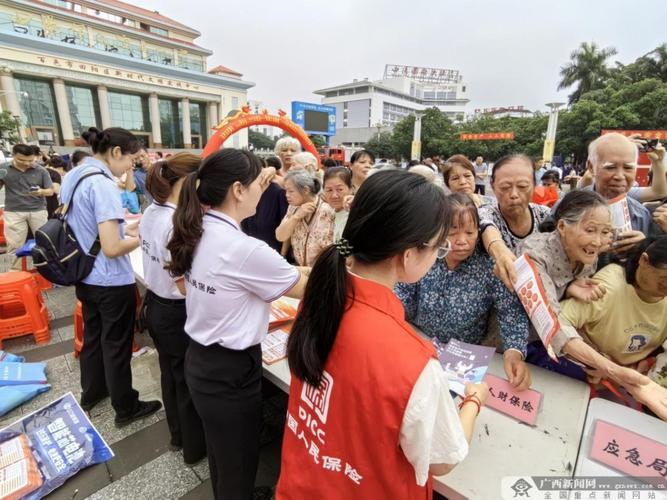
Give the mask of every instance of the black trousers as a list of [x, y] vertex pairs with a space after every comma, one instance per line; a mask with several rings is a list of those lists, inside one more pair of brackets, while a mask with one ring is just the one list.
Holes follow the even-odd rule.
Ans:
[[182, 446], [184, 461], [192, 464], [206, 455], [206, 446], [202, 424], [194, 406], [185, 378], [184, 368], [185, 356], [190, 340], [184, 329], [186, 318], [185, 300], [177, 302], [163, 299], [147, 289], [144, 305], [145, 323], [158, 351], [161, 379], [162, 396], [172, 444]]
[[259, 456], [259, 438], [262, 421], [262, 395], [261, 390], [262, 372], [261, 345], [256, 345], [242, 351], [231, 350], [216, 344], [206, 347], [191, 340], [186, 356], [185, 367], [186, 379], [196, 408], [203, 422], [207, 445], [209, 466], [215, 499], [247, 500], [252, 499]]
[[485, 195], [485, 184], [476, 184], [474, 193], [477, 194]]
[[80, 363], [82, 394], [81, 399], [82, 403], [94, 402], [109, 395], [114, 409], [118, 417], [125, 417], [135, 413], [138, 403], [138, 392], [132, 388], [131, 358], [136, 310], [136, 289], [134, 284], [121, 286], [99, 286], [83, 284], [76, 284], [76, 297], [82, 304], [84, 331], [83, 346], [80, 355]]

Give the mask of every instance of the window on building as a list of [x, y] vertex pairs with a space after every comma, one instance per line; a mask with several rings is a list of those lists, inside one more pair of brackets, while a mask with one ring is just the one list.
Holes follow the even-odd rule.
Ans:
[[58, 120], [54, 94], [51, 83], [48, 81], [17, 77], [14, 80], [19, 99], [23, 124], [28, 127], [43, 126], [58, 128]]
[[182, 123], [182, 117], [179, 111], [180, 101], [168, 99], [159, 99], [159, 106], [160, 122], [162, 145], [168, 148], [183, 148]]
[[45, 36], [41, 20], [41, 18], [36, 16], [32, 17], [23, 12], [12, 12], [0, 10], [0, 31], [11, 32], [26, 35], [41, 37]]
[[152, 62], [160, 64], [169, 65], [174, 65], [174, 55], [172, 50], [164, 48], [152, 47], [148, 47], [146, 50], [146, 59]]
[[137, 40], [129, 38], [126, 36], [119, 36], [109, 33], [96, 33], [93, 47], [107, 52], [119, 54], [135, 58], [142, 58], [141, 46], [140, 42]]
[[150, 131], [150, 125], [148, 109], [148, 100], [146, 96], [135, 95], [108, 91], [108, 97], [112, 126], [124, 128], [128, 130], [145, 131]]
[[149, 26], [149, 27], [148, 31], [152, 33], [164, 36], [168, 36], [168, 31], [162, 28], [157, 27], [153, 26]]
[[232, 106], [232, 110], [238, 110], [239, 108], [239, 101], [238, 97], [234, 96], [233, 95], [231, 104]]
[[190, 110], [191, 134], [196, 135], [200, 137], [200, 143], [199, 147], [203, 147], [207, 139], [206, 112], [206, 106], [204, 103], [190, 102], [189, 106]]
[[202, 57], [200, 56], [189, 54], [179, 54], [178, 59], [178, 66], [182, 68], [197, 71], [204, 71], [204, 62]]
[[97, 99], [97, 93], [90, 88], [66, 85], [66, 92], [73, 130], [76, 135], [80, 135], [90, 127], [99, 127], [101, 122], [99, 115], [99, 105]]

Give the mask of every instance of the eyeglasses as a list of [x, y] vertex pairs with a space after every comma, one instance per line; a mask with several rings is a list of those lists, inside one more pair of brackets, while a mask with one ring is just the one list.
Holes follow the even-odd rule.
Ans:
[[448, 254], [451, 250], [451, 244], [448, 239], [446, 242], [445, 246], [440, 246], [430, 245], [426, 243], [423, 244], [424, 247], [431, 249], [437, 248], [437, 259], [444, 259]]

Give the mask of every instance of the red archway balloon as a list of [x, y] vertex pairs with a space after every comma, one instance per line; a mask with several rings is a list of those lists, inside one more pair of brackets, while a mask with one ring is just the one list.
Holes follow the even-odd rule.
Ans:
[[298, 140], [301, 144], [304, 150], [313, 154], [319, 163], [319, 154], [315, 146], [303, 129], [298, 125], [288, 118], [284, 111], [279, 110], [278, 115], [280, 116], [269, 115], [268, 111], [264, 110], [259, 114], [249, 114], [249, 107], [244, 106], [242, 110], [230, 117], [227, 117], [214, 128], [214, 132], [208, 141], [202, 153], [203, 158], [219, 150], [222, 145], [231, 135], [240, 130], [251, 126], [262, 125], [274, 126], [283, 130]]

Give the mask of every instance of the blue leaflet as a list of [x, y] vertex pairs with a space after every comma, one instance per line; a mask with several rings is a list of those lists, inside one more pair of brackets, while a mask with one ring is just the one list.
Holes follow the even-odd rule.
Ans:
[[11, 362], [0, 362], [0, 386], [34, 384], [46, 383], [47, 379], [45, 373], [46, 363], [33, 363]]
[[4, 386], [0, 387], [0, 417], [4, 415], [21, 404], [30, 400], [39, 394], [48, 391], [51, 386], [47, 384], [30, 384], [26, 385], [18, 385]]

